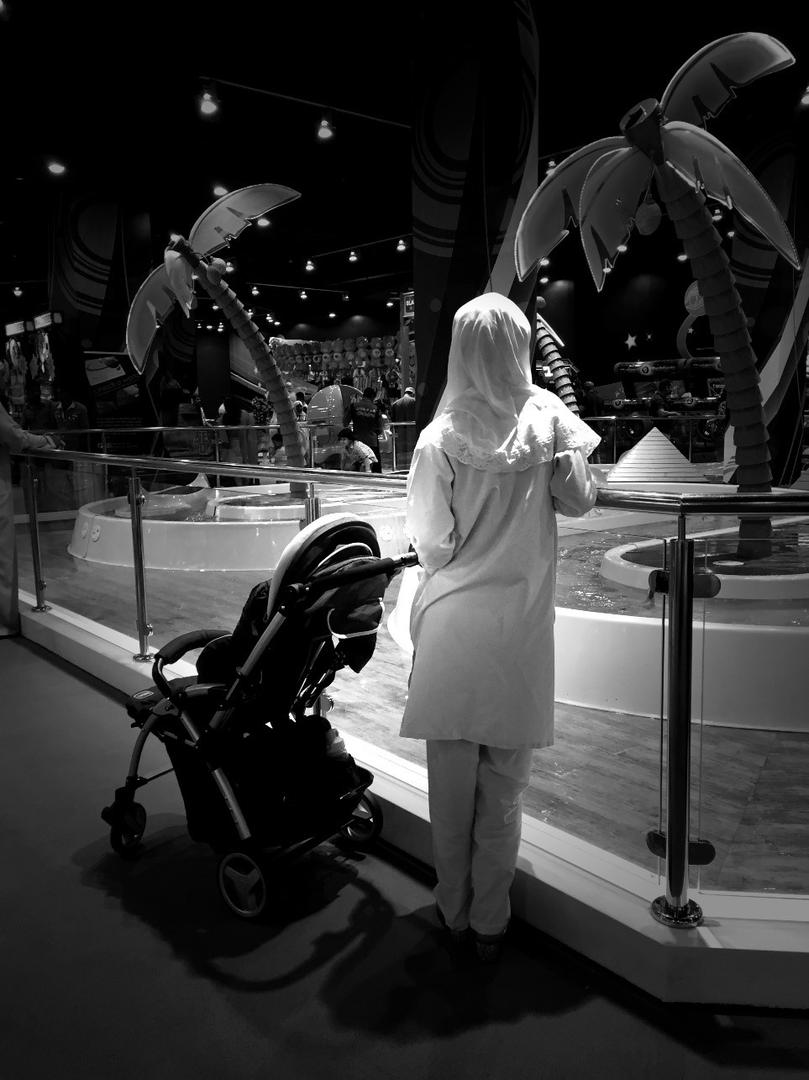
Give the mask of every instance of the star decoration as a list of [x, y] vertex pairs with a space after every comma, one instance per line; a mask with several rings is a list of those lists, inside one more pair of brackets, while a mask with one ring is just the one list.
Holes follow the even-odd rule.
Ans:
[[628, 333], [627, 337], [624, 343], [629, 351], [637, 346], [637, 341], [636, 336]]

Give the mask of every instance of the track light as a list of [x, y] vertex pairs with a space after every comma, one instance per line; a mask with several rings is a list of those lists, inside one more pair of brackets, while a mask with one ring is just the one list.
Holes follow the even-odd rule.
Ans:
[[48, 171], [53, 175], [61, 175], [66, 172], [66, 168], [64, 164], [56, 161], [50, 161], [47, 166]]
[[398, 244], [397, 242], [396, 248], [397, 252], [402, 252], [406, 250], [407, 246], [404, 239], [399, 239]]
[[307, 294], [305, 290], [301, 290], [299, 295], [300, 299], [305, 300], [307, 299]]
[[251, 295], [255, 296], [259, 296], [259, 291], [257, 287], [254, 285], [251, 290]]
[[345, 302], [348, 302], [350, 298], [348, 293], [344, 293], [342, 296], [342, 300]]
[[317, 131], [317, 138], [324, 141], [332, 138], [335, 134], [335, 130], [328, 116], [324, 116], [320, 122]]
[[348, 258], [350, 262], [355, 262], [359, 259], [355, 250], [351, 250]]
[[202, 116], [212, 116], [219, 110], [219, 103], [212, 87], [207, 86], [202, 94], [200, 100], [199, 109]]
[[226, 273], [233, 273], [235, 268], [233, 263], [229, 259], [226, 263], [225, 270]]
[[315, 265], [311, 259], [307, 259], [305, 266], [305, 270], [310, 272], [315, 270]]
[[20, 297], [22, 294], [23, 290], [19, 286], [15, 286], [13, 290], [13, 295], [16, 297]]

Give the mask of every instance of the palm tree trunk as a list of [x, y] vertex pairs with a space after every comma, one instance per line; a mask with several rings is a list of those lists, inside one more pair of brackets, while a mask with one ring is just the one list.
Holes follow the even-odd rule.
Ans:
[[306, 452], [303, 435], [295, 415], [294, 406], [287, 391], [282, 374], [269, 347], [264, 340], [259, 329], [248, 316], [245, 307], [223, 280], [219, 270], [199, 257], [184, 238], [177, 238], [169, 245], [181, 254], [195, 270], [199, 282], [211, 298], [215, 301], [235, 332], [244, 342], [262, 380], [267, 387], [269, 400], [277, 416], [289, 465], [296, 467], [307, 467]]
[[571, 411], [579, 416], [579, 409], [572, 383], [566, 367], [552, 335], [541, 322], [537, 319], [536, 346], [539, 350], [544, 364], [550, 368], [552, 381], [556, 394]]
[[[714, 227], [703, 196], [683, 180], [666, 164], [655, 167], [658, 191], [683, 245], [704, 302], [726, 386], [729, 421], [733, 425], [739, 492], [770, 492], [772, 488], [768, 436], [759, 384], [759, 377], [746, 319], [727, 256], [721, 246], [721, 238]], [[771, 552], [772, 525], [770, 519], [740, 517], [738, 554], [741, 559], [761, 558]]]

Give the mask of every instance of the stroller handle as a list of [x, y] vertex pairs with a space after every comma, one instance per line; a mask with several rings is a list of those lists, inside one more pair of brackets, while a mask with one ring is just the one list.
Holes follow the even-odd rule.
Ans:
[[231, 631], [219, 629], [203, 629], [186, 633], [175, 638], [163, 646], [156, 654], [152, 671], [152, 678], [161, 693], [166, 697], [170, 697], [170, 687], [162, 672], [164, 665], [173, 663], [192, 650], [203, 647], [216, 639], [230, 636]]
[[350, 567], [325, 573], [314, 581], [307, 583], [292, 584], [283, 590], [282, 595], [285, 601], [294, 603], [306, 599], [311, 599], [333, 588], [385, 573], [391, 580], [401, 569], [418, 564], [418, 556], [414, 550], [397, 557], [379, 558], [357, 567]]

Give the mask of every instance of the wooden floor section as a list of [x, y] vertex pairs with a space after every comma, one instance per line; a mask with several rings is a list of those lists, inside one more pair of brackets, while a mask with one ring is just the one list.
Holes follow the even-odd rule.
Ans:
[[[692, 870], [692, 885], [714, 889], [780, 893], [809, 893], [809, 735], [706, 727], [694, 728], [692, 833], [713, 842], [717, 856], [709, 867]], [[646, 849], [645, 834], [659, 825], [660, 799], [661, 722], [643, 717], [557, 704], [555, 745], [535, 754], [531, 785], [526, 796], [526, 813], [653, 871], [659, 863]], [[374, 658], [359, 675], [342, 671], [335, 682], [333, 723], [413, 762], [424, 763], [424, 743], [398, 737], [408, 678], [408, 664], [385, 629], [380, 630]], [[82, 562], [66, 554], [71, 525], [64, 522], [44, 522], [40, 529], [47, 600], [135, 637], [135, 608], [132, 570]], [[148, 611], [155, 647], [188, 630], [204, 627], [233, 628], [250, 589], [261, 576], [254, 573], [148, 571], [146, 577]], [[26, 527], [18, 527], [21, 587], [33, 592], [30, 550]], [[390, 607], [398, 585], [394, 581], [386, 600]]]

